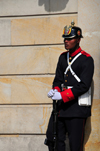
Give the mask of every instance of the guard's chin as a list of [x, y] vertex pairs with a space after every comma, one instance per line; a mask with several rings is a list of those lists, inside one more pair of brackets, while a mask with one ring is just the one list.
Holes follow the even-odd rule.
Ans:
[[65, 48], [66, 50], [70, 50], [66, 47]]

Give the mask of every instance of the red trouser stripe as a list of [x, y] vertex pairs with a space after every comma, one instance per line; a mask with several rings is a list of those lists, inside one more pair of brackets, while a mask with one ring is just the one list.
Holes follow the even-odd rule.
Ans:
[[81, 150], [79, 151], [83, 151], [83, 145], [84, 133], [85, 123], [86, 119], [84, 119], [83, 123], [83, 127], [81, 140]]

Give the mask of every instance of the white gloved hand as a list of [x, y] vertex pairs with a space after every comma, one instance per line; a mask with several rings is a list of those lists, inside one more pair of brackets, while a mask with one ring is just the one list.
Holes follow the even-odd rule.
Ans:
[[59, 92], [55, 89], [51, 89], [48, 93], [47, 95], [49, 98], [53, 97], [53, 96], [55, 92]]
[[55, 92], [53, 96], [51, 97], [53, 101], [54, 100], [61, 100], [62, 98], [62, 97], [60, 93], [61, 92]]
[[52, 88], [48, 93], [47, 95], [49, 98], [53, 96], [55, 92], [54, 91]]

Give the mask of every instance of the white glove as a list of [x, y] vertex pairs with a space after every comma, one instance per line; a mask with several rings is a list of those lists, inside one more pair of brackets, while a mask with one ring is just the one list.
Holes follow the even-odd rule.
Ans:
[[51, 97], [53, 101], [54, 100], [61, 100], [62, 98], [62, 97], [60, 93], [61, 92], [55, 92], [53, 96]]
[[51, 89], [48, 93], [47, 95], [49, 98], [53, 97], [53, 96], [55, 92], [59, 92], [55, 89]]

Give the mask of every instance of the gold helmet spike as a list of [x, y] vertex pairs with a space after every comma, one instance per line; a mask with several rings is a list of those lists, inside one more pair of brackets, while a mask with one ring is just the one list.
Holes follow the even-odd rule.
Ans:
[[72, 20], [71, 25], [73, 27], [75, 23], [74, 20]]

